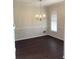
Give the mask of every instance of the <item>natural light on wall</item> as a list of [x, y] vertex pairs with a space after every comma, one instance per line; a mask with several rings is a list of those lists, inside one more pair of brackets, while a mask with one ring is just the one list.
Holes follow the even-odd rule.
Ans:
[[51, 18], [51, 31], [57, 32], [57, 12], [53, 12], [55, 13], [52, 13]]

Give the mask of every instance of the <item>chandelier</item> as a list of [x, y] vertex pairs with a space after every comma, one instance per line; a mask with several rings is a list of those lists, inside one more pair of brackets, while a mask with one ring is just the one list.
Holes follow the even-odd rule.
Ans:
[[42, 8], [41, 4], [42, 0], [39, 0], [40, 4], [40, 13], [35, 15], [35, 18], [40, 20], [41, 22], [41, 20], [46, 18], [46, 14], [42, 14]]

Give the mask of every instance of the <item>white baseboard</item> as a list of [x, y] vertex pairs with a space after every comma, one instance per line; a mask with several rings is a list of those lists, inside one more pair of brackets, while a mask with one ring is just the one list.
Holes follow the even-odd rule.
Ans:
[[24, 40], [37, 37], [44, 36], [48, 34], [44, 34], [44, 35], [35, 36], [31, 37], [21, 38], [14, 40], [17, 41]]
[[59, 37], [51, 36], [53, 35], [48, 34], [49, 36], [57, 38], [63, 41], [64, 41], [64, 39]]

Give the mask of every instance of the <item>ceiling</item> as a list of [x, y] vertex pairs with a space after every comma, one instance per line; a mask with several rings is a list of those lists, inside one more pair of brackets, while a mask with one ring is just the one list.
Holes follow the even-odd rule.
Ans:
[[[38, 0], [14, 0], [14, 3], [19, 3], [28, 5], [32, 5], [36, 6], [40, 5], [40, 1]], [[63, 1], [65, 0], [42, 0], [41, 2], [42, 6], [46, 6], [56, 3]]]

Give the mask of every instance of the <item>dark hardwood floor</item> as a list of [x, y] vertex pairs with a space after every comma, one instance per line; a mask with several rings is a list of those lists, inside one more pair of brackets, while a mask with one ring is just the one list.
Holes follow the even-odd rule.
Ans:
[[47, 35], [48, 36], [44, 36], [36, 38], [29, 39], [20, 41], [16, 41], [16, 59], [64, 59], [62, 58], [63, 56], [63, 52], [64, 48], [63, 50], [64, 43], [63, 45], [64, 42], [58, 39], [51, 37]]

